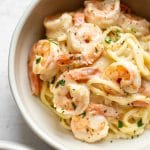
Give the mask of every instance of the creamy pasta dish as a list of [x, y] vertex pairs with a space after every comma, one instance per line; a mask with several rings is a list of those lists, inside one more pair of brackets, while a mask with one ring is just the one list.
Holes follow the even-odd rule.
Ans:
[[124, 139], [137, 137], [143, 133], [148, 128], [150, 128], [150, 24], [146, 19], [137, 16], [133, 14], [130, 8], [123, 4], [118, 0], [88, 0], [84, 2], [84, 8], [75, 11], [58, 14], [53, 16], [49, 16], [44, 19], [44, 26], [46, 30], [46, 38], [41, 40], [34, 44], [30, 52], [28, 64], [28, 69], [32, 92], [35, 96], [39, 96], [42, 102], [56, 114], [60, 119], [60, 124], [65, 128], [71, 131], [76, 139], [90, 143], [108, 139], [113, 139], [122, 138]]

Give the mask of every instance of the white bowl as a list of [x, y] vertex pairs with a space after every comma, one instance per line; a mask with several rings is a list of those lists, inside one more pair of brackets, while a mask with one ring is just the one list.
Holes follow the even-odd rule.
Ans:
[[[31, 93], [27, 71], [27, 62], [28, 54], [34, 42], [41, 38], [42, 38], [43, 28], [42, 23], [44, 17], [48, 15], [59, 11], [68, 10], [78, 7], [83, 2], [79, 0], [33, 0], [32, 4], [29, 7], [20, 21], [15, 31], [12, 41], [9, 58], [9, 78], [12, 91], [13, 95], [22, 114], [28, 124], [35, 133], [42, 139], [49, 144], [57, 148], [65, 150], [76, 150], [81, 149], [92, 150], [90, 149], [99, 150], [124, 150], [129, 149], [139, 150], [143, 149], [144, 150], [150, 148], [150, 132], [145, 132], [141, 137], [130, 140], [114, 140], [113, 143], [107, 142], [102, 142], [94, 144], [89, 144], [76, 140], [73, 136], [71, 132], [67, 131], [60, 126], [58, 119], [54, 114], [39, 101], [39, 99], [34, 97]], [[139, 2], [144, 2], [139, 0], [134, 6], [138, 7]], [[128, 2], [136, 2], [131, 0]], [[147, 15], [150, 15], [147, 11]], [[143, 10], [147, 9], [145, 7]]]
[[0, 150], [34, 150], [30, 148], [23, 145], [11, 142], [5, 141], [0, 141]]

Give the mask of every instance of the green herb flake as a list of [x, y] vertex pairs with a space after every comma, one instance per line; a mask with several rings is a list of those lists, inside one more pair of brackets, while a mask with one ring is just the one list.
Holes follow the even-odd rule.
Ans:
[[80, 55], [79, 57], [77, 57], [78, 60], [82, 60], [81, 59]]
[[123, 123], [120, 119], [118, 122], [118, 128], [122, 128], [123, 127]]
[[139, 127], [143, 126], [143, 123], [141, 118], [137, 123], [138, 128]]
[[59, 80], [56, 85], [56, 87], [57, 89], [60, 85], [63, 86], [65, 85], [65, 80]]
[[110, 44], [112, 40], [110, 37], [106, 37], [105, 40], [106, 43]]
[[58, 45], [58, 42], [52, 39], [48, 39], [49, 41], [50, 42], [55, 44]]
[[36, 64], [39, 64], [41, 60], [41, 57], [37, 58], [36, 59]]
[[73, 101], [72, 104], [72, 105], [74, 109], [75, 110], [77, 106], [76, 105]]
[[52, 101], [54, 98], [53, 94], [50, 98]]
[[136, 31], [137, 33], [136, 28], [131, 28], [131, 32], [133, 33], [136, 33]]
[[120, 36], [118, 35], [122, 32], [121, 31], [117, 29], [116, 32], [117, 35]]

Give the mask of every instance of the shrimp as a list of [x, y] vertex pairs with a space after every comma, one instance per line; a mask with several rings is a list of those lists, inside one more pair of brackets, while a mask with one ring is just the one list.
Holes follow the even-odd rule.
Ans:
[[131, 104], [132, 106], [137, 107], [146, 107], [150, 106], [150, 104], [146, 102], [139, 100], [135, 100], [137, 101], [133, 101]]
[[29, 56], [28, 69], [28, 73], [30, 81], [32, 93], [33, 94], [37, 96], [40, 94], [40, 90], [41, 86], [40, 83], [40, 79], [38, 75], [34, 74], [32, 68], [33, 70], [33, 63], [35, 55], [34, 50], [36, 46], [37, 45], [34, 45], [31, 51]]
[[[87, 67], [89, 68], [85, 68], [70, 70], [68, 73], [67, 71], [65, 72], [59, 77], [54, 86], [52, 89], [52, 92], [54, 96], [53, 100], [54, 106], [55, 107], [57, 112], [62, 113], [65, 115], [70, 115], [70, 116], [74, 115], [78, 115], [84, 112], [86, 108], [87, 108], [90, 101], [90, 93], [88, 88], [84, 83], [85, 82], [93, 76], [98, 74], [99, 70], [97, 68]], [[82, 81], [83, 83], [81, 83]]]
[[65, 14], [59, 15], [59, 14], [53, 17], [52, 16], [46, 17], [44, 21], [44, 25], [46, 29], [46, 36], [49, 38], [51, 38], [55, 40], [61, 41], [65, 41], [67, 38], [67, 33], [68, 27], [69, 29], [72, 25], [72, 18], [71, 14], [67, 13], [63, 13]]
[[126, 13], [131, 13], [131, 10], [126, 4], [122, 3], [120, 4], [121, 10], [121, 12]]
[[150, 24], [147, 20], [142, 18], [129, 13], [127, 13], [121, 12], [120, 15], [118, 22], [118, 24], [125, 32], [129, 32], [133, 34], [137, 37], [139, 37], [150, 34]]
[[44, 40], [40, 40], [35, 44], [33, 49], [34, 55], [32, 59], [33, 59], [33, 66], [31, 72], [32, 70], [34, 74], [39, 75], [40, 75], [40, 78], [45, 81], [50, 81], [57, 73], [59, 69], [56, 62], [56, 58], [57, 58], [60, 52], [58, 44], [54, 41]]
[[139, 89], [139, 93], [141, 93], [143, 95], [150, 97], [150, 82], [146, 81], [147, 80], [142, 80], [141, 88]]
[[68, 42], [68, 47], [70, 54], [63, 55], [58, 58], [58, 64], [61, 65], [68, 64], [72, 63], [75, 67], [87, 66], [93, 64], [101, 55], [103, 51], [103, 47], [101, 43], [102, 39], [102, 32], [99, 27], [89, 23], [85, 23], [79, 26], [74, 26], [68, 30], [68, 37], [67, 44]]
[[85, 24], [85, 16], [83, 12], [76, 12], [73, 16], [73, 23], [75, 26], [79, 26], [83, 24], [84, 22]]
[[113, 63], [109, 66], [108, 66], [104, 72], [103, 77], [104, 79], [108, 79], [114, 81], [114, 82], [119, 84], [121, 89], [125, 90], [124, 91], [124, 92], [131, 93], [137, 93], [139, 89], [141, 86], [141, 79], [140, 74], [136, 66], [130, 62], [128, 61], [121, 61], [119, 62], [115, 62]]
[[71, 129], [73, 133], [76, 138], [86, 142], [91, 143], [99, 141], [104, 138], [108, 135], [108, 130], [109, 128], [107, 119], [100, 113], [96, 113], [94, 112], [98, 110], [96, 110], [90, 109], [92, 108], [87, 108], [87, 111], [82, 114], [77, 116], [73, 116], [71, 122]]
[[116, 117], [114, 118], [119, 117], [119, 114], [116, 109], [115, 111], [115, 108], [111, 107], [101, 104], [91, 103], [87, 109], [86, 112], [91, 112], [92, 110], [93, 114], [100, 114], [105, 116], [106, 117]]
[[104, 29], [112, 25], [116, 25], [119, 18], [120, 12], [120, 1], [118, 0], [106, 0], [102, 1], [102, 0], [101, 1], [89, 0], [90, 1], [85, 1], [85, 15], [87, 22], [89, 22], [97, 25], [101, 28]]
[[[141, 86], [138, 92], [143, 95], [149, 97], [150, 97], [150, 83], [145, 80], [142, 80], [141, 85]], [[135, 100], [137, 101], [133, 101], [131, 105], [135, 107], [146, 107], [150, 106], [150, 104], [146, 102], [139, 100]]]

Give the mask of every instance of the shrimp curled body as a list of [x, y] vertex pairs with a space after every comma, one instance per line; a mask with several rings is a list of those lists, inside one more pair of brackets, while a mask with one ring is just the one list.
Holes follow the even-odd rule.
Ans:
[[83, 23], [82, 25], [78, 26], [74, 26], [68, 30], [68, 39], [67, 41], [68, 45], [68, 49], [70, 53], [70, 54], [63, 55], [58, 58], [58, 63], [61, 64], [67, 64], [71, 63], [77, 67], [86, 66], [87, 66], [94, 63], [100, 56], [103, 50], [102, 45], [101, 47], [102, 36], [102, 32], [99, 27], [94, 25], [90, 23]]
[[[102, 115], [98, 113], [95, 113], [95, 110], [88, 108], [88, 109], [84, 114], [77, 116], [73, 116], [71, 122], [71, 129], [73, 133], [76, 138], [86, 142], [91, 143], [99, 141], [108, 135], [108, 130], [109, 128], [107, 119]], [[89, 106], [90, 108], [90, 105]]]
[[44, 21], [44, 25], [46, 29], [46, 36], [49, 38], [51, 38], [55, 40], [61, 41], [65, 41], [67, 38], [67, 32], [68, 28], [72, 26], [72, 17], [69, 13], [65, 13], [61, 15], [57, 15], [53, 17], [52, 16], [48, 17], [46, 17]]
[[139, 89], [141, 86], [141, 79], [140, 74], [136, 66], [130, 62], [128, 61], [122, 61], [118, 62], [112, 63], [108, 68], [107, 67], [103, 75], [104, 78], [106, 79], [110, 78], [109, 79], [116, 82], [117, 83], [119, 83], [121, 90], [122, 88], [125, 92], [130, 93], [137, 93]]
[[88, 0], [90, 1], [85, 1], [85, 12], [86, 20], [91, 23], [98, 25], [100, 28], [104, 29], [112, 25], [116, 25], [117, 23], [118, 17], [119, 19], [120, 9], [120, 1], [118, 0], [110, 0], [100, 1]]
[[98, 73], [98, 69], [89, 67], [90, 68], [85, 68], [72, 70], [68, 72], [64, 72], [58, 79], [56, 82], [56, 83], [52, 90], [54, 96], [53, 100], [54, 106], [59, 113], [63, 113], [65, 115], [70, 115], [70, 116], [74, 115], [78, 115], [84, 112], [86, 108], [87, 108], [90, 101], [90, 93], [88, 87], [83, 83], [78, 83], [78, 81], [83, 81], [87, 80]]
[[118, 24], [125, 32], [129, 32], [133, 34], [138, 37], [145, 36], [143, 35], [148, 35], [150, 32], [150, 24], [147, 20], [136, 16], [132, 14], [126, 13], [121, 12], [118, 22]]
[[35, 50], [33, 50], [35, 54], [33, 64], [33, 73], [35, 74], [39, 74], [41, 79], [45, 81], [49, 81], [50, 80], [57, 74], [58, 70], [58, 68], [56, 62], [56, 58], [58, 57], [60, 50], [59, 51], [59, 46], [55, 43], [53, 41], [45, 40], [39, 40], [41, 41], [37, 41], [39, 42], [35, 44], [34, 49]]

